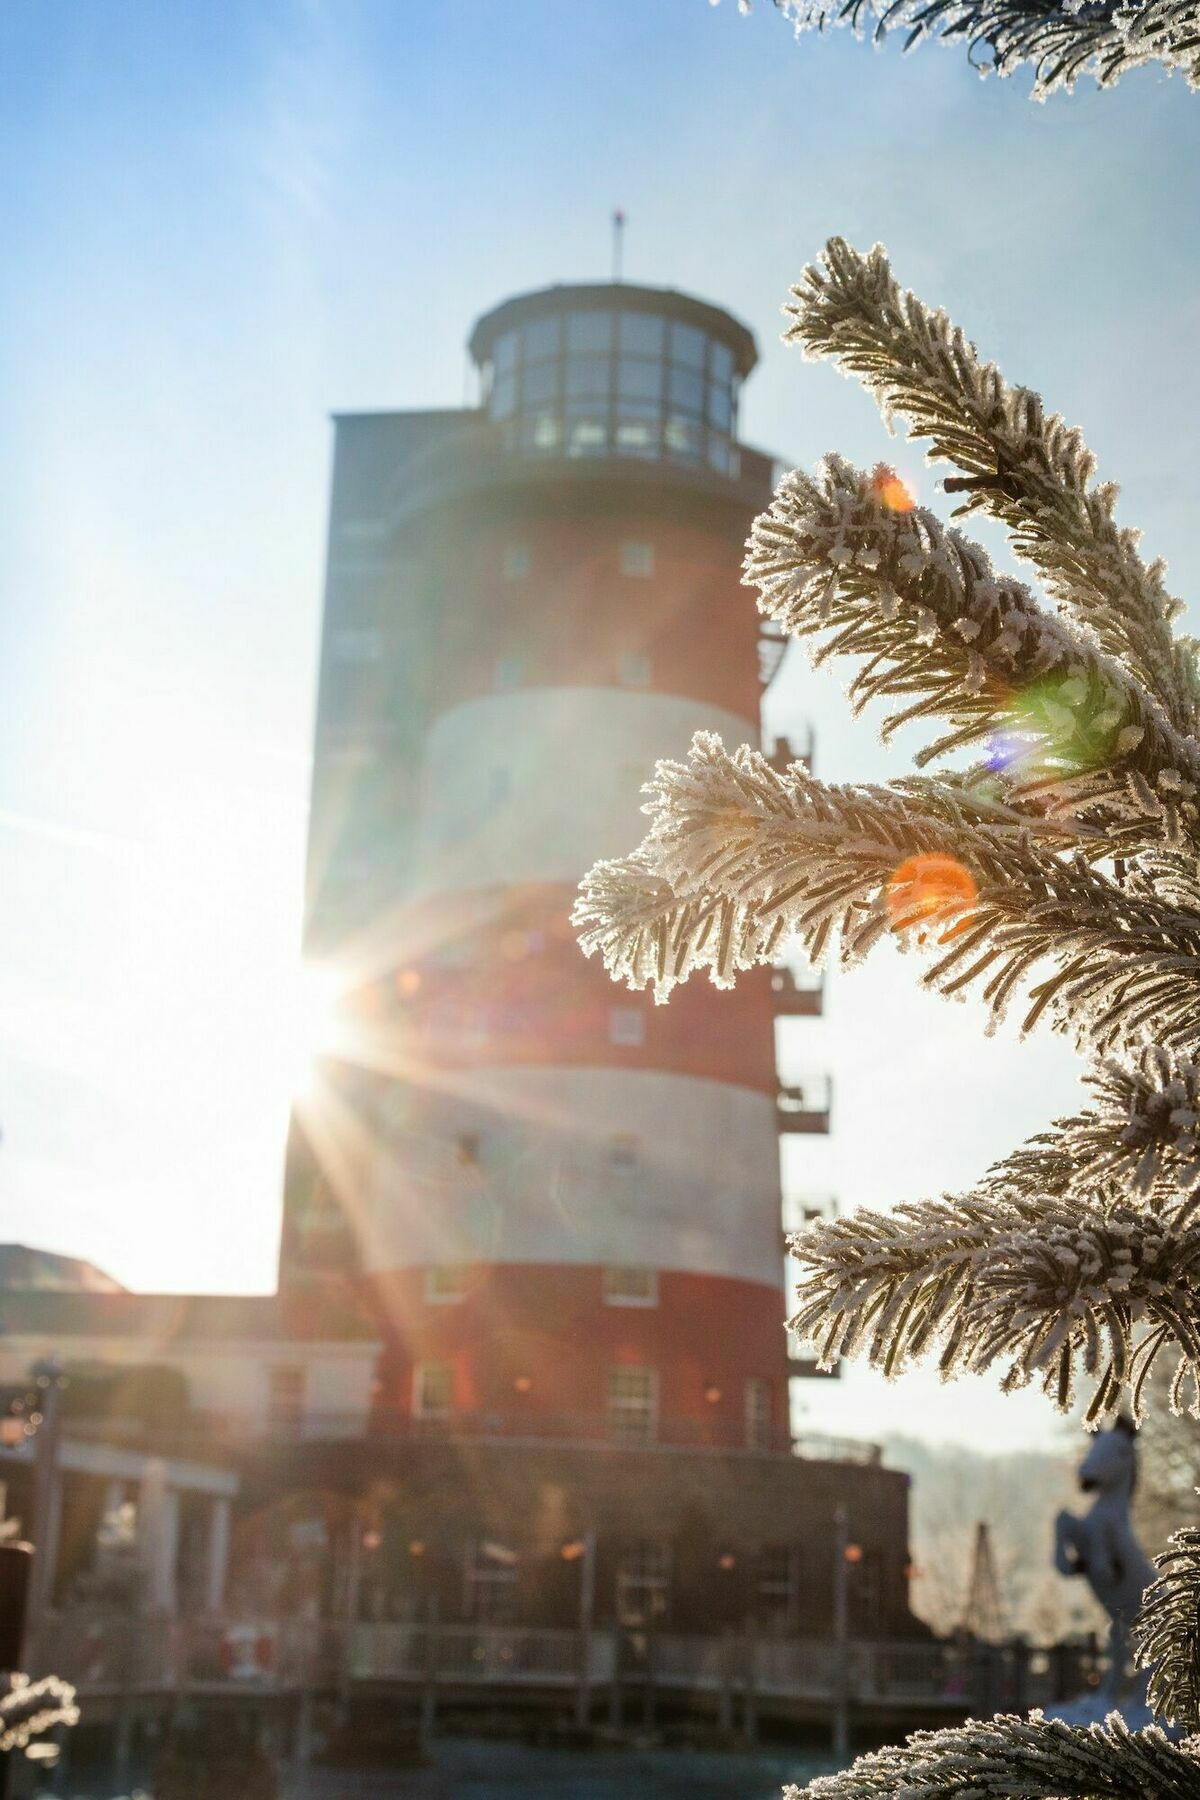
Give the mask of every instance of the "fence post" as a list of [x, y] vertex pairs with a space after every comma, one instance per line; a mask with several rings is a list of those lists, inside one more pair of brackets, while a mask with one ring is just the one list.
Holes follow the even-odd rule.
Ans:
[[435, 1735], [436, 1728], [439, 1634], [439, 1619], [438, 1596], [434, 1593], [428, 1597], [426, 1613], [425, 1652], [424, 1680], [421, 1705], [421, 1738], [424, 1743]]
[[757, 1674], [757, 1640], [753, 1638], [742, 1639], [745, 1677], [743, 1716], [743, 1736], [748, 1747], [754, 1748], [757, 1743], [758, 1735], [756, 1678]]
[[718, 1726], [723, 1737], [730, 1737], [733, 1731], [733, 1642], [731, 1633], [726, 1629], [722, 1634], [719, 1646], [719, 1677]]
[[832, 1723], [832, 1753], [839, 1769], [846, 1767], [850, 1761], [849, 1742], [848, 1578], [847, 1550], [848, 1546], [848, 1507], [840, 1501], [835, 1508], [833, 1591], [834, 1680]]
[[579, 1623], [579, 1670], [575, 1710], [576, 1725], [585, 1728], [590, 1720], [591, 1702], [591, 1643], [594, 1611], [596, 1535], [594, 1529], [589, 1529], [584, 1538], [584, 1552], [582, 1557]]

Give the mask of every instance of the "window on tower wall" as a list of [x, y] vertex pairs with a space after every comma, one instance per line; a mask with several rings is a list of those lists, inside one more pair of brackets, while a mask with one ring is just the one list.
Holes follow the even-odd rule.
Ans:
[[604, 1300], [607, 1305], [618, 1306], [655, 1307], [658, 1299], [657, 1271], [652, 1268], [638, 1266], [614, 1267], [604, 1269]]
[[522, 543], [510, 543], [504, 546], [502, 561], [502, 574], [505, 581], [519, 580], [529, 575], [531, 567], [531, 555], [529, 547]]
[[654, 574], [654, 544], [644, 541], [629, 540], [622, 542], [620, 550], [620, 570], [623, 575], [631, 577], [648, 578]]
[[772, 1389], [770, 1380], [753, 1377], [746, 1380], [744, 1397], [745, 1439], [747, 1448], [753, 1450], [765, 1450], [770, 1448], [772, 1437]]
[[635, 1133], [616, 1133], [610, 1138], [610, 1160], [613, 1167], [630, 1170], [637, 1166], [638, 1156], [638, 1139]]
[[651, 666], [649, 656], [640, 652], [624, 653], [620, 658], [619, 669], [620, 685], [628, 687], [644, 687], [649, 684], [651, 677]]
[[438, 1264], [430, 1267], [425, 1274], [424, 1291], [425, 1301], [430, 1304], [447, 1304], [459, 1302], [464, 1298], [466, 1290], [465, 1271], [461, 1264]]
[[454, 1366], [448, 1362], [437, 1361], [416, 1364], [413, 1375], [413, 1412], [416, 1417], [428, 1420], [446, 1419], [452, 1414], [454, 1393]]
[[609, 1038], [612, 1045], [620, 1047], [638, 1047], [644, 1043], [645, 1031], [645, 1014], [640, 1008], [619, 1007], [610, 1009], [609, 1020]]
[[625, 1443], [642, 1443], [652, 1441], [656, 1435], [657, 1413], [657, 1371], [648, 1367], [620, 1365], [609, 1369], [607, 1397], [609, 1432], [614, 1441]]
[[524, 660], [521, 656], [510, 654], [498, 658], [495, 665], [494, 676], [494, 686], [497, 691], [510, 691], [520, 686], [524, 675]]

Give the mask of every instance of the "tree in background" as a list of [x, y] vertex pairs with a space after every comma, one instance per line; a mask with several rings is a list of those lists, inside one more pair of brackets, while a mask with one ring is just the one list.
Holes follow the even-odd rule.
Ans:
[[[890, 469], [862, 472], [831, 456], [814, 476], [790, 473], [752, 532], [745, 569], [763, 612], [816, 651], [860, 658], [848, 692], [856, 710], [884, 695], [897, 701], [883, 734], [913, 720], [941, 722], [917, 764], [956, 755], [967, 766], [878, 785], [826, 785], [797, 763], [780, 775], [759, 752], [698, 733], [686, 764], [660, 762], [646, 790], [650, 832], [631, 858], [598, 864], [585, 879], [575, 914], [585, 952], [601, 954], [611, 974], [665, 1002], [675, 984], [701, 969], [720, 987], [791, 946], [853, 964], [886, 937], [927, 957], [923, 982], [948, 994], [980, 993], [995, 1023], [1022, 994], [1022, 1029], [1053, 1022], [1089, 1057], [1092, 1104], [1024, 1144], [968, 1192], [811, 1227], [791, 1242], [802, 1269], [794, 1330], [816, 1342], [825, 1363], [858, 1354], [893, 1377], [912, 1359], [936, 1357], [943, 1377], [1005, 1364], [1007, 1390], [1037, 1381], [1064, 1412], [1082, 1375], [1090, 1425], [1126, 1407], [1137, 1418], [1155, 1363], [1174, 1364], [1169, 1403], [1200, 1402], [1200, 1067], [1193, 1061], [1200, 1010], [1200, 686], [1193, 644], [1174, 631], [1181, 605], [1114, 516], [1115, 489], [1097, 484], [1085, 444], [1028, 389], [1010, 387], [948, 319], [899, 288], [881, 248], [863, 256], [836, 239], [793, 292], [788, 338], [861, 379], [889, 422], [900, 413], [933, 460], [954, 467], [945, 491], [1007, 528], [1014, 551], [1042, 580], [1046, 603], [911, 497]], [[1156, 1726], [1134, 1734], [1117, 1718], [1088, 1729], [1033, 1716], [916, 1737], [810, 1789], [829, 1800], [889, 1794], [1179, 1796], [1200, 1794], [1200, 1737], [1177, 1749]], [[1200, 1532], [1175, 1537], [1139, 1619], [1138, 1654], [1158, 1716], [1200, 1733]]]
[[[1043, 99], [1058, 89], [1070, 90], [1079, 76], [1090, 76], [1101, 86], [1111, 86], [1130, 68], [1153, 61], [1182, 72], [1191, 87], [1200, 86], [1200, 9], [1195, 0], [774, 0], [775, 7], [792, 22], [797, 33], [845, 25], [880, 44], [890, 31], [903, 33], [905, 50], [929, 38], [963, 41], [978, 73], [1006, 76], [1028, 65], [1034, 72], [1033, 98]], [[751, 12], [753, 0], [739, 0], [740, 11]]]

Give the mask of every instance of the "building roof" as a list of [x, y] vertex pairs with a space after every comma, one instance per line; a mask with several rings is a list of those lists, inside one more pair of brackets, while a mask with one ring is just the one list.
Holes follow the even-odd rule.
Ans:
[[64, 1350], [72, 1337], [128, 1337], [162, 1349], [173, 1344], [219, 1341], [276, 1341], [377, 1342], [377, 1328], [350, 1285], [323, 1282], [306, 1289], [295, 1288], [285, 1295], [190, 1295], [108, 1292], [15, 1290], [0, 1292], [0, 1331], [7, 1335], [48, 1335], [62, 1340]]
[[536, 317], [565, 312], [577, 308], [648, 312], [698, 327], [730, 346], [739, 375], [746, 376], [757, 363], [757, 344], [749, 328], [721, 308], [674, 289], [637, 286], [623, 282], [582, 284], [561, 284], [512, 297], [477, 319], [467, 345], [477, 365], [487, 360], [496, 337], [517, 324]]
[[0, 1294], [16, 1290], [103, 1293], [121, 1293], [125, 1291], [120, 1283], [89, 1261], [15, 1243], [0, 1245]]

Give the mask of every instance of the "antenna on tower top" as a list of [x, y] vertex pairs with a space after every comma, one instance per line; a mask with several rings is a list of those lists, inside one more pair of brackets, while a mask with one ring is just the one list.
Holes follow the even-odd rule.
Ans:
[[612, 214], [612, 279], [615, 284], [621, 282], [623, 277], [623, 253], [624, 231], [626, 223], [626, 213], [618, 207]]

